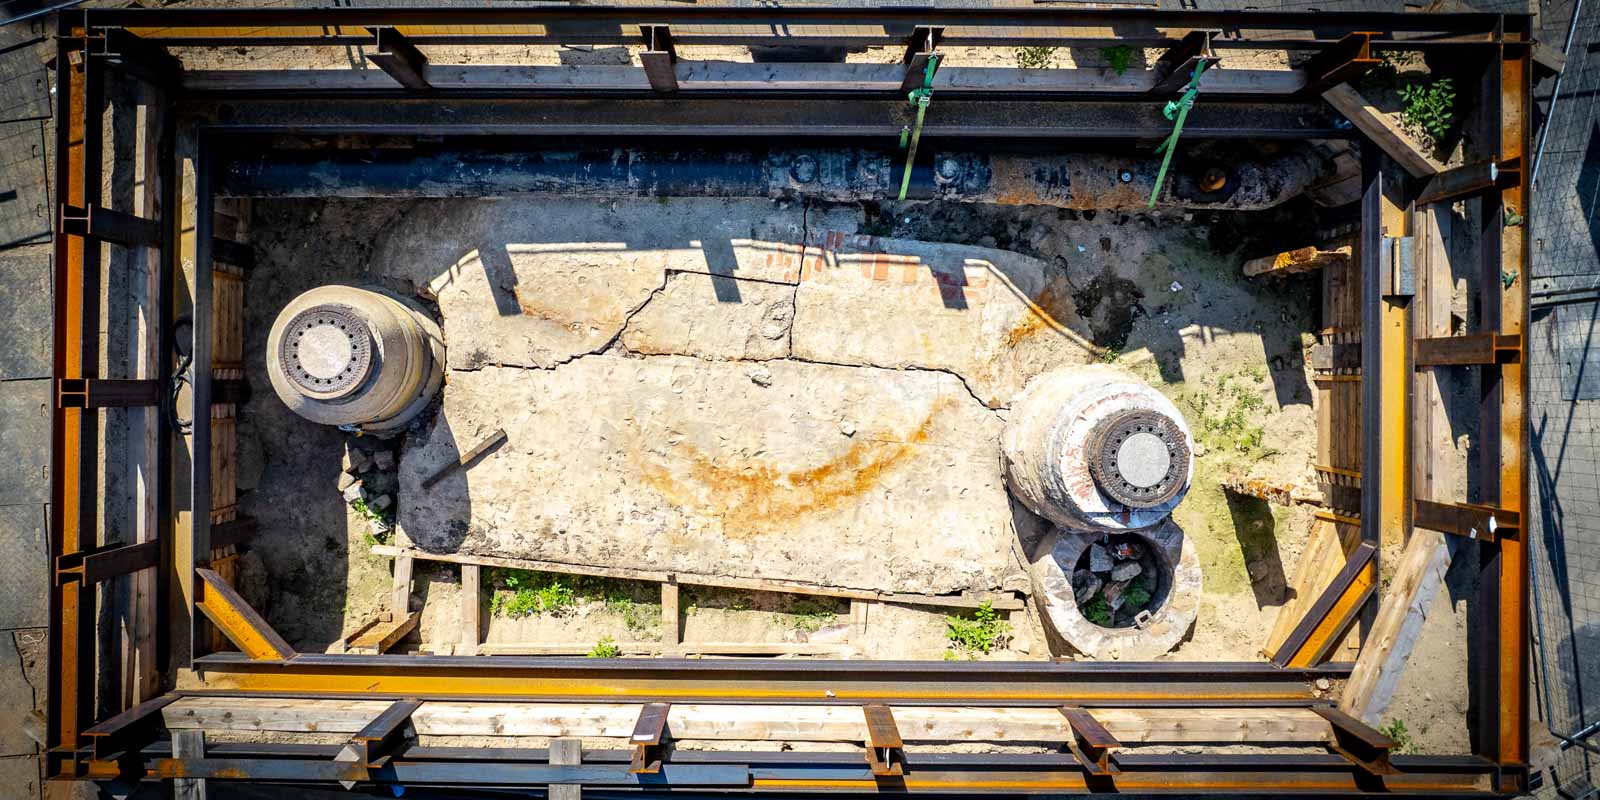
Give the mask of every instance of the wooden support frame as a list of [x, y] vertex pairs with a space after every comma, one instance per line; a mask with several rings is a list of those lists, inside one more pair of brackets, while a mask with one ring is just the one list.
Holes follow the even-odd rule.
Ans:
[[428, 79], [429, 63], [425, 55], [394, 27], [378, 27], [371, 30], [375, 38], [376, 52], [368, 54], [367, 58], [405, 88], [416, 91], [425, 91], [433, 88]]
[[196, 605], [223, 633], [233, 644], [252, 659], [267, 660], [281, 660], [293, 658], [296, 654], [291, 646], [212, 569], [196, 568], [195, 573], [200, 580], [195, 582], [197, 598]]

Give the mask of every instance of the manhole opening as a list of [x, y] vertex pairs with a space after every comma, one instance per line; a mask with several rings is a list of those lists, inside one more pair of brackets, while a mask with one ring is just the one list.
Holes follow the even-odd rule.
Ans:
[[1085, 618], [1100, 627], [1117, 629], [1134, 627], [1149, 618], [1143, 612], [1153, 615], [1165, 604], [1172, 582], [1173, 569], [1157, 546], [1150, 540], [1136, 533], [1121, 533], [1107, 536], [1085, 548], [1074, 567], [1071, 577], [1074, 599]]

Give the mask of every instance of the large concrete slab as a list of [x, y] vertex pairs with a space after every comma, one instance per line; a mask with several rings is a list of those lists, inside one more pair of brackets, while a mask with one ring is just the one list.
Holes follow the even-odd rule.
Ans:
[[49, 378], [52, 372], [52, 346], [53, 324], [50, 258], [48, 247], [39, 246], [14, 251], [0, 256], [0, 320], [5, 320], [8, 334], [0, 340], [0, 380]]
[[[428, 550], [517, 556], [562, 562], [791, 580], [871, 590], [930, 593], [995, 589], [1016, 575], [1012, 521], [997, 448], [1002, 423], [949, 374], [776, 361], [758, 363], [710, 362], [679, 356], [634, 357], [595, 355], [550, 370], [491, 367], [451, 373], [441, 413], [426, 433], [409, 442], [402, 460], [399, 521], [404, 536]], [[505, 428], [509, 442], [479, 463], [423, 491], [420, 481], [498, 428]]]
[[42, 504], [48, 501], [49, 490], [48, 471], [50, 460], [51, 411], [52, 395], [51, 380], [0, 381], [0, 505], [21, 504]]
[[49, 560], [46, 525], [46, 507], [41, 504], [0, 506], [0, 554], [5, 554], [0, 560], [0, 631], [22, 628], [44, 627], [48, 624]]
[[987, 406], [1001, 408], [1035, 375], [1061, 365], [1080, 364], [1099, 358], [1091, 343], [1088, 327], [1078, 316], [1066, 274], [1040, 260], [997, 249], [829, 232], [820, 238], [797, 292], [792, 354], [797, 359], [887, 367], [948, 370], [961, 376]]
[[[18, 650], [14, 632], [0, 630], [0, 758], [23, 755], [35, 755], [38, 751], [38, 744], [23, 731], [32, 724], [28, 719], [41, 703], [44, 693], [42, 684], [37, 690], [31, 681], [33, 677], [25, 667], [24, 655]], [[31, 632], [27, 634], [42, 638], [43, 631]]]

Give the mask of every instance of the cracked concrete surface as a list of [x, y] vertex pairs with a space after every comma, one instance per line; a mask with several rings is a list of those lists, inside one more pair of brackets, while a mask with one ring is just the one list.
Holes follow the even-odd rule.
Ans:
[[[876, 238], [855, 233], [857, 217], [850, 209], [749, 201], [675, 199], [669, 202], [560, 203], [534, 200], [418, 205], [374, 252], [373, 265], [437, 299], [451, 364], [440, 416], [403, 454], [399, 528], [413, 544], [432, 550], [757, 578], [779, 578], [878, 591], [937, 593], [1024, 587], [1013, 550], [1018, 540], [997, 454], [1002, 408], [1029, 377], [1051, 367], [1090, 360], [1096, 355], [1057, 270], [1037, 259], [991, 248]], [[493, 456], [423, 492], [419, 481], [497, 428], [505, 428], [510, 442]]]

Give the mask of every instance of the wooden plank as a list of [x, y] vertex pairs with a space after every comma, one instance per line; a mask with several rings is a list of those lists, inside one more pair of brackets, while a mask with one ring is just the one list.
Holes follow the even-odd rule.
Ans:
[[481, 582], [480, 567], [475, 564], [461, 564], [461, 655], [478, 655], [481, 639]]
[[411, 584], [412, 584], [414, 559], [408, 556], [399, 556], [394, 561], [393, 583], [388, 607], [391, 613], [398, 615], [404, 615], [410, 612]]
[[391, 614], [389, 619], [376, 619], [346, 639], [347, 651], [353, 653], [377, 654], [386, 652], [418, 626], [421, 612], [409, 612], [402, 614]]
[[[721, 642], [682, 642], [675, 647], [659, 642], [619, 642], [614, 644], [622, 655], [666, 655], [674, 652], [680, 655], [811, 656], [841, 656], [855, 653], [855, 648], [848, 644], [818, 643]], [[523, 643], [487, 642], [477, 646], [477, 655], [585, 655], [592, 650], [593, 644], [573, 643]]]
[[[205, 757], [204, 732], [200, 730], [181, 730], [172, 732], [172, 753], [174, 758], [189, 758], [200, 759]], [[173, 800], [207, 800], [207, 781], [202, 778], [175, 778], [173, 782]]]
[[1330, 266], [1347, 266], [1352, 257], [1353, 249], [1349, 244], [1331, 248], [1306, 247], [1285, 251], [1275, 255], [1247, 260], [1243, 266], [1243, 274], [1247, 277], [1266, 275], [1286, 275], [1307, 272]]
[[661, 619], [662, 641], [666, 654], [678, 653], [678, 646], [681, 640], [680, 619], [680, 600], [679, 587], [675, 580], [661, 583]]
[[1400, 559], [1394, 576], [1383, 598], [1371, 633], [1341, 694], [1339, 707], [1344, 712], [1371, 725], [1377, 725], [1393, 696], [1418, 635], [1443, 582], [1451, 560], [1450, 550], [1443, 533], [1415, 529]]
[[[581, 763], [582, 741], [577, 738], [564, 737], [553, 739], [549, 744], [549, 758], [551, 764], [573, 766]], [[548, 789], [548, 800], [581, 800], [582, 790], [580, 784], [549, 784]]]
[[[1332, 741], [1332, 727], [1308, 708], [1096, 708], [1092, 717], [1122, 744], [1198, 744], [1202, 743], [1315, 744]], [[631, 736], [644, 704], [606, 703], [495, 703], [425, 702], [410, 716], [419, 736], [583, 737], [624, 739]], [[172, 730], [200, 729], [241, 733], [355, 733], [388, 707], [389, 701], [193, 696], [179, 699], [163, 710], [165, 724]], [[869, 733], [860, 706], [672, 704], [666, 725], [674, 739], [708, 740], [865, 742]], [[1069, 722], [1057, 708], [1025, 707], [975, 708], [961, 707], [890, 706], [899, 734], [906, 741], [1020, 741], [1062, 743], [1072, 734]]]
[[1325, 91], [1322, 96], [1364, 134], [1414, 177], [1428, 177], [1444, 171], [1444, 165], [1434, 158], [1390, 117], [1370, 104], [1349, 84], [1340, 84]]
[[377, 555], [390, 557], [409, 556], [417, 560], [521, 569], [544, 572], [597, 576], [649, 582], [675, 581], [681, 585], [695, 585], [769, 592], [837, 597], [892, 603], [964, 608], [977, 608], [988, 602], [995, 610], [1020, 610], [1025, 603], [1012, 592], [972, 593], [960, 595], [925, 595], [890, 593], [822, 586], [777, 579], [752, 579], [636, 569], [450, 553], [437, 553], [388, 545], [374, 545], [370, 551]]

